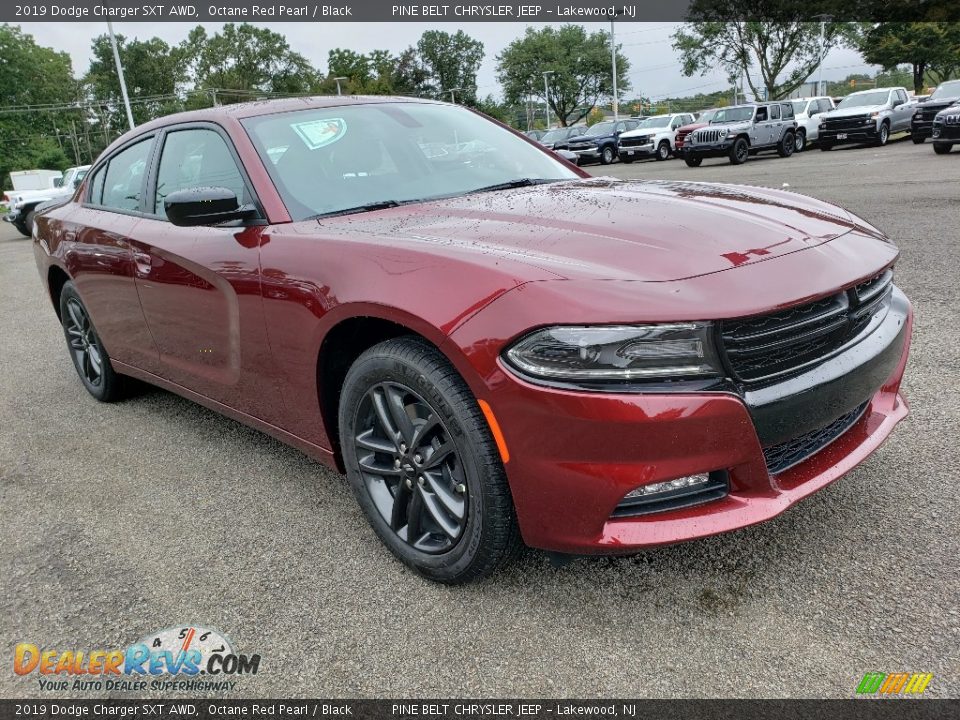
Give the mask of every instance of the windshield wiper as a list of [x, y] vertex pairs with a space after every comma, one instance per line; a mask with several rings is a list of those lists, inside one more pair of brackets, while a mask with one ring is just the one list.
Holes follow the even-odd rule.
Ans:
[[550, 183], [559, 182], [559, 179], [518, 178], [514, 180], [482, 187], [469, 191], [464, 194], [470, 194], [496, 191], [517, 188]]
[[401, 201], [389, 199], [331, 211], [316, 214], [305, 218], [307, 220], [318, 219], [326, 217], [351, 214], [366, 212], [396, 207], [406, 203], [419, 202], [415, 200]]

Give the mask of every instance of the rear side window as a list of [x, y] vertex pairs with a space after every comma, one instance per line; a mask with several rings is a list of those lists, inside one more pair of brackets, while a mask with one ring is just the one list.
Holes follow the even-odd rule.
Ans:
[[782, 117], [785, 119], [792, 119], [794, 116], [794, 111], [792, 103], [785, 103], [780, 106], [782, 109]]
[[153, 202], [153, 213], [163, 214], [165, 197], [175, 191], [199, 187], [220, 187], [233, 191], [242, 205], [248, 201], [245, 182], [227, 144], [218, 132], [203, 127], [169, 132], [165, 138], [157, 176], [156, 192]]
[[149, 138], [138, 142], [113, 156], [109, 161], [104, 176], [101, 205], [108, 208], [125, 211], [139, 211], [144, 174], [153, 139]]
[[770, 118], [773, 119], [780, 119], [780, 105], [771, 105], [769, 108]]

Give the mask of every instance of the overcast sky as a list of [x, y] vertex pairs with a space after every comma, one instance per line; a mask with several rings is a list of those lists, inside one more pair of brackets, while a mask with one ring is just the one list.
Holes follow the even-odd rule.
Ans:
[[[376, 49], [386, 49], [396, 53], [416, 42], [426, 29], [439, 29], [453, 32], [461, 28], [484, 43], [485, 57], [478, 75], [478, 92], [482, 97], [489, 93], [500, 94], [495, 75], [496, 56], [513, 40], [523, 34], [526, 25], [519, 23], [404, 23], [258, 23], [286, 36], [293, 50], [305, 56], [319, 69], [325, 70], [328, 50], [337, 47], [347, 48], [363, 53]], [[642, 94], [653, 99], [714, 91], [728, 86], [723, 72], [685, 78], [680, 69], [669, 38], [679, 24], [624, 22], [616, 25], [616, 38], [631, 65], [630, 78], [633, 90], [625, 95], [631, 97]], [[75, 74], [82, 75], [90, 63], [90, 47], [93, 37], [106, 32], [106, 23], [23, 23], [23, 29], [33, 35], [38, 43], [70, 53]], [[121, 23], [114, 23], [115, 32], [140, 39], [158, 36], [170, 44], [175, 44], [186, 38], [194, 23]], [[863, 64], [858, 53], [845, 49], [834, 49], [826, 59], [823, 77], [827, 80], [842, 79], [850, 73], [863, 71], [870, 67]], [[609, 30], [609, 23], [583, 23], [590, 31]], [[223, 23], [202, 23], [211, 34], [221, 27]]]

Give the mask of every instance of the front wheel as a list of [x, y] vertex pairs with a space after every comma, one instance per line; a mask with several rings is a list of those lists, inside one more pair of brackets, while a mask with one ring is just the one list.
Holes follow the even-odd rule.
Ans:
[[777, 154], [782, 158], [790, 157], [793, 153], [795, 148], [795, 134], [791, 131], [786, 131], [777, 147]]
[[881, 147], [886, 145], [889, 139], [889, 125], [885, 122], [883, 122], [880, 127], [878, 133], [875, 143], [876, 146]]
[[93, 397], [102, 402], [114, 402], [123, 396], [123, 378], [114, 371], [109, 357], [98, 335], [88, 312], [79, 295], [73, 282], [69, 280], [63, 287], [60, 298], [60, 315], [64, 333], [74, 366], [84, 386]]
[[702, 164], [703, 158], [698, 156], [690, 155], [686, 155], [684, 158], [686, 164], [690, 167], [698, 167]]
[[656, 158], [659, 161], [664, 161], [668, 159], [670, 155], [670, 143], [666, 140], [662, 140], [659, 144], [657, 149]]
[[500, 454], [480, 407], [462, 378], [439, 351], [419, 338], [403, 337], [382, 342], [363, 353], [350, 369], [344, 382], [339, 414], [340, 441], [347, 474], [355, 496], [380, 539], [404, 563], [431, 580], [455, 585], [487, 576], [511, 558], [521, 545], [515, 511]]
[[612, 163], [615, 158], [615, 154], [613, 148], [609, 146], [602, 149], [600, 161], [604, 165], [608, 165]]
[[626, 155], [620, 155], [620, 162], [624, 163], [625, 164], [630, 164], [634, 162], [634, 158], [630, 156]]
[[801, 152], [805, 149], [806, 143], [806, 137], [804, 129], [800, 129], [795, 133], [794, 150], [796, 152]]
[[821, 151], [828, 151], [832, 150], [833, 145], [827, 142], [821, 141], [819, 145]]
[[915, 135], [911, 134], [911, 140], [913, 144], [918, 145], [923, 144], [925, 140], [925, 137]]
[[942, 155], [950, 153], [952, 149], [952, 144], [940, 143], [933, 143], [934, 153]]
[[742, 164], [749, 158], [749, 146], [746, 140], [742, 137], [736, 139], [729, 152], [729, 159], [730, 163], [736, 165]]
[[20, 234], [26, 237], [31, 237], [32, 233], [30, 229], [28, 229], [23, 221], [16, 221], [11, 223], [17, 230]]

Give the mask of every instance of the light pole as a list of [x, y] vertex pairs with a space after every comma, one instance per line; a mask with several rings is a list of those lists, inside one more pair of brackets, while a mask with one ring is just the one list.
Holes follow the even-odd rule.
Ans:
[[[826, 23], [833, 20], [831, 15], [820, 15], [821, 25], [821, 46], [822, 50], [825, 49], [826, 37]], [[816, 95], [826, 94], [825, 93], [822, 88], [822, 84], [823, 64], [827, 55], [825, 52], [821, 58], [818, 70], [818, 83]]]
[[114, 58], [124, 103], [129, 126], [131, 130], [134, 129], [135, 125], [133, 117], [126, 84], [121, 62], [119, 55], [118, 48], [111, 21], [107, 23]]
[[614, 120], [618, 120], [619, 103], [618, 96], [617, 73], [616, 48], [614, 24], [614, 20], [611, 18], [610, 25], [611, 53], [612, 65], [612, 81], [613, 95], [612, 102], [613, 106]]
[[341, 76], [339, 77], [335, 77], [334, 79], [336, 83], [337, 90], [337, 94], [339, 97], [342, 93], [341, 90], [341, 86], [340, 82], [348, 80], [349, 78]]
[[465, 90], [465, 88], [461, 87], [452, 88], [441, 91], [444, 93], [448, 92], [450, 93], [451, 103], [456, 104], [455, 95], [456, 92], [461, 92]]
[[549, 76], [556, 73], [554, 71], [543, 71], [545, 94], [545, 129], [549, 131]]

